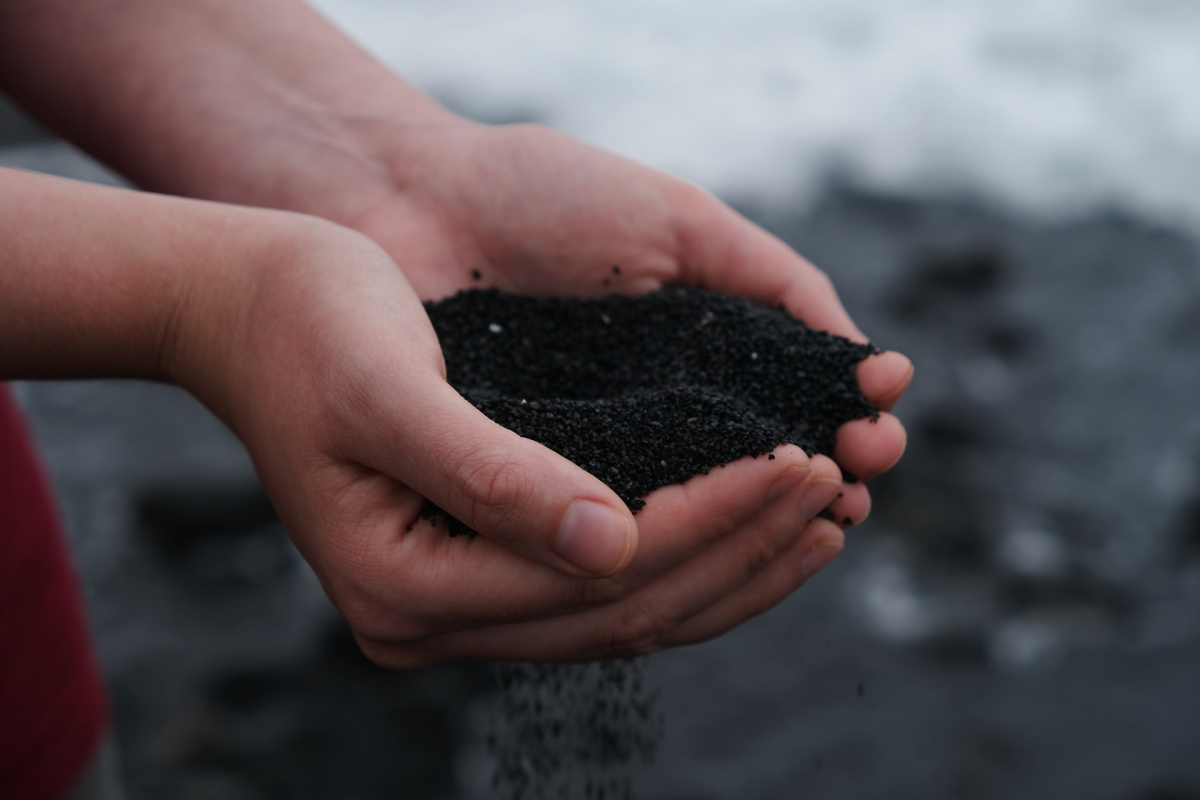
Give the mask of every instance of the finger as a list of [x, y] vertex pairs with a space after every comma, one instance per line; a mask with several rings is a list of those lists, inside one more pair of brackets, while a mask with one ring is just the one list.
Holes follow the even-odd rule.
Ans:
[[720, 538], [734, 531], [810, 470], [836, 478], [840, 473], [833, 461], [821, 455], [812, 460], [796, 445], [783, 445], [768, 454], [743, 458], [724, 466], [714, 467], [709, 473], [695, 476], [684, 483], [661, 487], [646, 497], [646, 505], [638, 514], [639, 529], [646, 533], [641, 538], [639, 553], [621, 577], [635, 588], [647, 579], [664, 573], [691, 558]]
[[913, 364], [909, 359], [900, 353], [889, 351], [868, 357], [858, 364], [857, 375], [860, 390], [866, 399], [884, 411], [891, 411], [911, 383], [914, 372]]
[[397, 431], [396, 440], [372, 447], [369, 465], [410, 486], [481, 535], [521, 555], [572, 575], [593, 577], [613, 574], [628, 564], [637, 549], [638, 531], [631, 512], [612, 490], [584, 470], [540, 444], [521, 437], [487, 418], [444, 382], [431, 380], [418, 389], [403, 392], [404, 417], [423, 421], [421, 425], [408, 425]]
[[869, 480], [890, 469], [902, 457], [906, 444], [906, 431], [897, 418], [887, 413], [881, 413], [877, 420], [861, 419], [846, 423], [838, 429], [833, 457], [848, 475], [860, 480]]
[[667, 646], [690, 645], [710, 640], [727, 632], [743, 622], [773, 608], [802, 586], [840, 553], [844, 545], [844, 535], [836, 524], [819, 518], [755, 579], [717, 604], [686, 621], [671, 632], [664, 641]]
[[712, 196], [689, 186], [679, 204], [684, 210], [678, 221], [681, 270], [681, 282], [754, 299], [770, 306], [783, 305], [810, 326], [862, 342], [867, 339], [853, 323], [827, 276], [780, 240], [752, 223]]
[[[370, 626], [370, 637], [380, 641], [404, 640], [477, 627], [550, 618], [617, 602], [745, 524], [779, 493], [790, 489], [813, 468], [832, 481], [839, 475], [836, 465], [823, 455], [811, 462], [798, 447], [778, 447], [776, 458], [747, 458], [680, 484], [653, 491], [638, 518], [644, 534], [635, 560], [623, 571], [606, 579], [580, 580], [516, 555], [503, 546], [482, 538], [452, 537], [432, 520], [407, 522], [401, 532], [398, 519], [371, 535], [370, 552], [359, 564], [372, 572], [368, 583], [375, 588], [374, 602], [383, 618]], [[361, 498], [354, 498], [355, 515], [366, 516]], [[384, 614], [387, 608], [404, 609], [404, 616]], [[374, 505], [382, 507], [393, 500], [385, 496]]]
[[371, 642], [371, 657], [387, 666], [466, 658], [514, 659], [544, 661], [571, 661], [631, 656], [660, 649], [668, 632], [748, 583], [802, 532], [815, 514], [835, 498], [840, 484], [832, 475], [810, 471], [738, 530], [677, 569], [619, 603], [566, 616], [516, 625], [501, 625], [431, 638], [417, 643], [392, 647]]
[[868, 518], [871, 508], [871, 500], [870, 495], [865, 485], [861, 483], [844, 484], [836, 499], [828, 507], [832, 521], [844, 529], [860, 524]]

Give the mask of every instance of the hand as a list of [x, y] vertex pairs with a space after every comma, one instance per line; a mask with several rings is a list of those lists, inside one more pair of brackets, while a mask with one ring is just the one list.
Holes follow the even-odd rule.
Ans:
[[[524, 294], [585, 296], [648, 292], [669, 283], [700, 286], [785, 307], [814, 327], [865, 342], [843, 308], [826, 276], [779, 241], [696, 187], [536, 126], [485, 127], [443, 114], [394, 138], [393, 155], [380, 159], [393, 192], [381, 191], [379, 179], [357, 185], [357, 198], [370, 197], [347, 222], [380, 243], [394, 257], [422, 299], [441, 298], [468, 287], [493, 286]], [[903, 453], [905, 434], [896, 418], [885, 412], [878, 421], [858, 420], [840, 429], [834, 458], [845, 469], [866, 481], [891, 467]], [[899, 353], [884, 353], [863, 361], [858, 374], [862, 393], [886, 412], [892, 408], [911, 380], [912, 364]], [[848, 515], [860, 523], [867, 510]], [[374, 145], [386, 152], [387, 140]]]
[[[815, 516], [843, 491], [837, 468], [827, 457], [808, 458], [795, 446], [777, 448], [775, 459], [746, 459], [683, 484], [659, 489], [635, 520], [606, 486], [554, 453], [490, 422], [446, 384], [437, 341], [416, 295], [385, 253], [359, 234], [311, 219], [297, 225], [290, 214], [286, 234], [268, 258], [197, 278], [170, 337], [172, 374], [222, 416], [244, 440], [287, 528], [371, 658], [388, 667], [409, 667], [451, 658], [573, 660], [630, 655], [713, 637], [778, 602], [841, 550], [841, 528]], [[456, 538], [418, 518], [426, 496], [483, 534]], [[620, 536], [613, 547], [556, 548], [556, 535], [574, 523], [585, 540], [609, 532]]]

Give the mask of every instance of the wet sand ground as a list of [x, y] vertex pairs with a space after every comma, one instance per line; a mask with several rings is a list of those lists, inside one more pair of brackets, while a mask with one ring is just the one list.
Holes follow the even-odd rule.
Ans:
[[[1200, 382], [1200, 259], [1190, 238], [1112, 214], [1054, 225], [1012, 218], [973, 202], [885, 197], [834, 187], [818, 207], [802, 215], [744, 204], [744, 210], [829, 271], [856, 320], [879, 343], [914, 357], [918, 380], [898, 412], [910, 427], [909, 453], [897, 471], [876, 483], [873, 518], [850, 533], [844, 556], [783, 606], [715, 643], [653, 657], [650, 672], [662, 689], [667, 733], [658, 764], [638, 777], [647, 800], [751, 798], [1093, 798], [1121, 800], [1200, 798]], [[486, 667], [457, 665], [397, 675], [366, 665], [265, 505], [239, 444], [187, 396], [172, 388], [125, 382], [26, 384], [20, 390], [59, 488], [115, 702], [127, 780], [132, 798], [481, 798], [490, 682]], [[97, 176], [61, 146], [42, 143], [0, 150], [0, 162]]]

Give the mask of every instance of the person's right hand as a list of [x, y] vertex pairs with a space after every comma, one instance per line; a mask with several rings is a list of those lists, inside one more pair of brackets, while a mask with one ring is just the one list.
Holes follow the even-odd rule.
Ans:
[[[566, 661], [631, 655], [713, 637], [781, 600], [837, 553], [843, 543], [841, 527], [814, 515], [834, 503], [839, 517], [865, 515], [865, 493], [843, 497], [838, 468], [826, 457], [808, 458], [793, 445], [776, 449], [776, 459], [745, 459], [691, 481], [655, 491], [636, 518], [602, 482], [546, 448], [492, 423], [447, 385], [439, 345], [422, 306], [391, 258], [363, 235], [315, 219], [257, 211], [249, 213], [288, 220], [269, 257], [200, 276], [183, 296], [167, 345], [169, 373], [217, 412], [242, 438], [294, 541], [352, 627], [366, 654], [382, 666], [407, 667], [460, 657]], [[480, 533], [478, 537], [449, 537], [445, 528], [419, 518], [425, 496]]]

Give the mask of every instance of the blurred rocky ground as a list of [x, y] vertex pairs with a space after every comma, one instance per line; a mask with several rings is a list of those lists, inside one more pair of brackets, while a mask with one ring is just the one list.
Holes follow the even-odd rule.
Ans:
[[[742, 198], [739, 207], [828, 271], [860, 326], [882, 346], [907, 352], [917, 364], [916, 382], [897, 412], [910, 427], [908, 456], [875, 486], [873, 518], [850, 533], [843, 557], [784, 605], [716, 642], [651, 658], [651, 677], [661, 689], [667, 729], [659, 761], [638, 776], [646, 800], [1087, 797], [1102, 800], [1200, 799], [1200, 381], [1200, 260], [1194, 240], [1116, 213], [1056, 222], [1013, 216], [975, 198], [880, 196], [834, 182], [820, 205], [800, 213]], [[189, 396], [170, 387], [130, 382], [62, 382], [18, 386], [59, 492], [116, 709], [116, 725], [131, 798], [488, 798], [485, 738], [494, 697], [488, 667], [462, 664], [393, 675], [367, 664], [277, 522], [237, 441]], [[116, 177], [0, 107], [0, 164], [113, 183]]]

